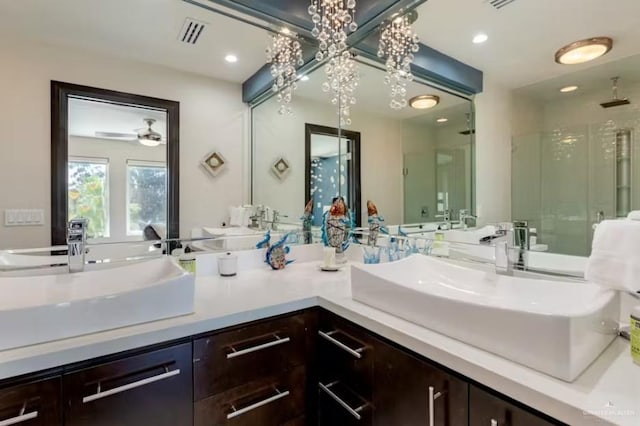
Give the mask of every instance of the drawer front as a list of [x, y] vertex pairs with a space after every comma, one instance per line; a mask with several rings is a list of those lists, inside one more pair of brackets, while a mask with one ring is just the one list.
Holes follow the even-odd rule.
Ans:
[[13, 386], [0, 389], [0, 424], [13, 424], [23, 426], [50, 426], [61, 425], [61, 408], [60, 391], [61, 381], [59, 377]]
[[272, 376], [296, 366], [306, 364], [306, 314], [292, 316], [266, 321], [199, 339], [194, 342], [194, 390], [195, 400], [199, 400], [261, 378]]
[[351, 389], [339, 381], [328, 383], [319, 382], [318, 423], [321, 426], [347, 426], [351, 425], [368, 426], [372, 425], [373, 415], [373, 408], [369, 402], [357, 394]]
[[470, 426], [545, 426], [560, 425], [563, 423], [552, 423], [527, 411], [513, 405], [502, 399], [474, 386], [470, 386], [469, 397], [469, 410]]
[[297, 425], [294, 420], [304, 415], [305, 411], [306, 381], [306, 366], [299, 366], [279, 376], [269, 377], [245, 384], [208, 398], [195, 402], [195, 426], [254, 426], [258, 425], [263, 426], [290, 424]]
[[125, 358], [93, 367], [63, 376], [63, 392], [66, 401], [65, 408], [65, 426], [82, 426], [86, 425], [99, 426], [137, 426], [143, 424], [151, 424], [158, 426], [190, 425], [193, 421], [192, 376], [191, 343], [185, 344]]
[[318, 373], [320, 382], [326, 384], [338, 381], [351, 389], [365, 399], [371, 401], [373, 382], [374, 348], [374, 338], [357, 327], [347, 321], [323, 311], [320, 317], [317, 342], [318, 354]]

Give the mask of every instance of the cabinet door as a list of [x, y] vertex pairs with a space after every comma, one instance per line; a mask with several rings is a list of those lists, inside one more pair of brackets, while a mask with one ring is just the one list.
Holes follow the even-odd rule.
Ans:
[[32, 426], [54, 426], [62, 424], [61, 419], [60, 377], [54, 378], [7, 387], [0, 389], [0, 424], [7, 425]]
[[469, 399], [470, 397], [470, 426], [551, 426], [555, 424], [559, 425], [563, 423], [553, 423], [546, 420], [507, 402], [474, 386], [470, 386]]
[[410, 426], [466, 426], [468, 421], [468, 384], [390, 345], [381, 343], [376, 345], [374, 395], [375, 412], [373, 424], [381, 426], [395, 425]]
[[65, 426], [134, 426], [145, 425], [164, 426], [193, 425], [192, 370], [191, 343], [186, 343], [181, 345], [133, 356], [93, 367], [63, 376], [63, 383]]

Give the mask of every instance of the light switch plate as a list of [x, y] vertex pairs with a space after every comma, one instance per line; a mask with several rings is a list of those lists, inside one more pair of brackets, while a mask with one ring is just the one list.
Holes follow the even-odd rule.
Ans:
[[44, 210], [40, 209], [5, 209], [5, 226], [9, 227], [12, 226], [40, 226], [44, 225]]

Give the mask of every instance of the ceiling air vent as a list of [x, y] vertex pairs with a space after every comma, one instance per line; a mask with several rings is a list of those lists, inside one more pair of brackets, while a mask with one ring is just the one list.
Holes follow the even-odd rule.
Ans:
[[488, 0], [488, 3], [496, 9], [498, 9], [498, 10], [514, 2], [516, 0]]
[[190, 44], [195, 45], [199, 39], [207, 23], [190, 18], [186, 18], [182, 28], [178, 36], [178, 40], [182, 42]]

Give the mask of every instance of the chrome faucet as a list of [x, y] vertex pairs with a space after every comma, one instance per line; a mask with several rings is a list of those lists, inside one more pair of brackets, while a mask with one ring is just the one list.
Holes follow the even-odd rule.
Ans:
[[467, 230], [468, 228], [468, 222], [466, 222], [470, 219], [477, 219], [477, 217], [469, 213], [469, 210], [465, 209], [461, 209], [460, 211], [459, 209], [459, 220], [463, 230]]
[[81, 272], [84, 270], [85, 262], [85, 257], [87, 241], [87, 237], [88, 219], [79, 218], [70, 220], [68, 224], [67, 234], [68, 252], [68, 266], [69, 272]]
[[448, 209], [443, 211], [443, 214], [434, 216], [437, 218], [442, 218], [444, 223], [445, 227], [446, 230], [451, 229], [451, 210]]
[[503, 231], [506, 238], [496, 241], [495, 248], [496, 273], [501, 274], [511, 275], [514, 270], [526, 270], [527, 266], [527, 261], [528, 251], [530, 247], [529, 242], [529, 227], [527, 221], [513, 221], [511, 230]]
[[274, 232], [275, 231], [278, 229], [278, 225], [280, 218], [281, 215], [279, 211], [277, 210], [273, 210], [271, 226], [271, 228]]

